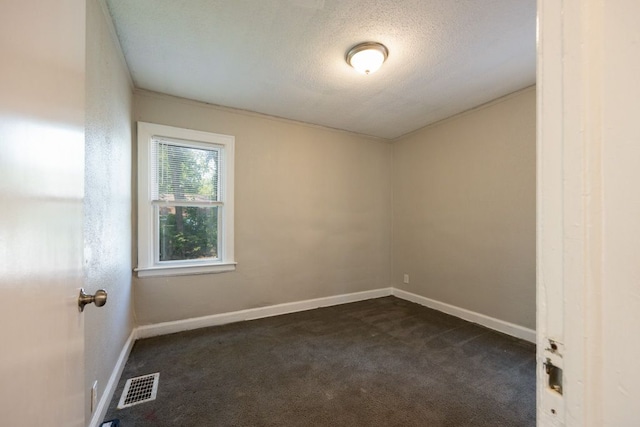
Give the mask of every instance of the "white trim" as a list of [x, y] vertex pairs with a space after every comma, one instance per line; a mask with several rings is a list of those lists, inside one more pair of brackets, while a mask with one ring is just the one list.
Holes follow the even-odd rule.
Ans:
[[392, 295], [460, 318], [521, 339], [534, 343], [536, 342], [536, 332], [528, 328], [445, 303], [434, 300], [396, 288], [390, 287], [373, 290], [274, 305], [188, 319], [141, 326], [136, 329], [136, 338], [139, 339], [213, 326], [292, 313], [319, 308], [383, 297]]
[[108, 382], [95, 410], [88, 427], [98, 427], [103, 421], [108, 409], [110, 403], [114, 394], [123, 371], [134, 343], [137, 338], [136, 329], [134, 328], [125, 343], [116, 363]]
[[203, 207], [215, 207], [219, 206], [221, 207], [225, 206], [223, 202], [211, 201], [204, 202], [196, 201], [191, 201], [187, 202], [181, 201], [175, 202], [177, 201], [152, 200], [151, 203], [154, 206], [161, 206], [172, 207], [179, 206], [188, 207], [192, 206]]
[[144, 268], [138, 268], [134, 269], [138, 278], [156, 277], [163, 276], [171, 276], [190, 275], [207, 274], [220, 273], [224, 272], [235, 271], [237, 263], [233, 262], [234, 263], [219, 263], [203, 265], [177, 266], [176, 265]]
[[460, 318], [521, 339], [534, 343], [536, 342], [536, 332], [528, 328], [488, 316], [462, 308], [428, 298], [396, 288], [392, 288], [392, 295], [405, 300], [413, 302]]
[[324, 307], [383, 297], [392, 295], [393, 288], [380, 289], [300, 301], [250, 309], [195, 318], [141, 326], [136, 329], [136, 337], [139, 339], [213, 326], [280, 315], [292, 313]]
[[[138, 161], [138, 267], [138, 277], [146, 277], [218, 273], [235, 270], [234, 245], [234, 179], [235, 137], [233, 136], [137, 121]], [[208, 144], [221, 148], [221, 160], [220, 193], [222, 198], [219, 202], [224, 206], [219, 233], [219, 252], [222, 259], [220, 263], [212, 263], [206, 268], [194, 261], [193, 267], [160, 265], [156, 257], [156, 253], [153, 248], [157, 247], [155, 228], [154, 202], [151, 198], [152, 179], [150, 175], [151, 167], [151, 145], [154, 138], [163, 138], [176, 139], [187, 142], [191, 145]]]

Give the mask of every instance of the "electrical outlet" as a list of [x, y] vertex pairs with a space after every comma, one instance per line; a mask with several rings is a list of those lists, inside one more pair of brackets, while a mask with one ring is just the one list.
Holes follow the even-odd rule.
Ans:
[[98, 391], [97, 390], [98, 386], [98, 382], [96, 379], [93, 384], [91, 390], [91, 413], [92, 413], [96, 410], [97, 404], [97, 395]]
[[403, 280], [404, 284], [409, 284], [409, 276], [408, 274], [404, 274], [404, 278]]

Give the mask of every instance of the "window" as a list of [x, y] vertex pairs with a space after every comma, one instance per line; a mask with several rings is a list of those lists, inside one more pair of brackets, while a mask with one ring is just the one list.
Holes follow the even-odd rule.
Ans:
[[138, 122], [138, 266], [136, 270], [139, 277], [211, 273], [235, 270], [233, 230], [233, 183], [234, 137], [149, 123]]

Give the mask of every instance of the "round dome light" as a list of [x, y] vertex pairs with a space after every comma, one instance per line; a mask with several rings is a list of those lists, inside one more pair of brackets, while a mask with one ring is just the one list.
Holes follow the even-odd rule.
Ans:
[[388, 49], [382, 44], [374, 42], [366, 42], [357, 45], [348, 51], [346, 58], [347, 63], [359, 72], [363, 74], [371, 74], [378, 70], [387, 58], [388, 54]]

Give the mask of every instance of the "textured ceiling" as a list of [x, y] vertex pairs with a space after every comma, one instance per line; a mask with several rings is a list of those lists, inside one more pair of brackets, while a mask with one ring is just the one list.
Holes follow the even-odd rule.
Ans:
[[[535, 83], [536, 39], [536, 0], [134, 0], [106, 0], [136, 87], [192, 99], [385, 138], [394, 138]], [[389, 58], [378, 72], [368, 76], [359, 74], [345, 63], [345, 54], [350, 47], [362, 41], [378, 41], [389, 47]]]

